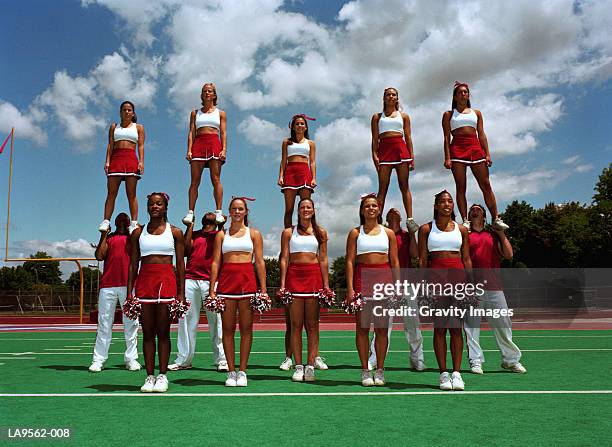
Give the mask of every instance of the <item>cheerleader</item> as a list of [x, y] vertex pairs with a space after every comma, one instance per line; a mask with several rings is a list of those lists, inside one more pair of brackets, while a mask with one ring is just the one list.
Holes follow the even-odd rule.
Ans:
[[194, 222], [194, 212], [201, 178], [204, 168], [209, 168], [216, 208], [215, 215], [216, 223], [224, 222], [222, 210], [223, 189], [220, 178], [222, 165], [225, 163], [227, 154], [226, 129], [226, 112], [217, 108], [217, 94], [215, 85], [211, 83], [205, 83], [202, 88], [201, 94], [202, 108], [191, 111], [189, 129], [186, 159], [190, 162], [191, 180], [188, 194], [189, 208], [187, 215], [183, 219], [183, 223], [188, 226]]
[[[225, 308], [222, 314], [222, 340], [229, 371], [225, 385], [229, 387], [247, 386], [247, 368], [252, 342], [253, 315], [250, 305], [250, 301], [258, 291], [258, 284], [261, 295], [266, 293], [266, 271], [263, 256], [263, 240], [260, 232], [248, 226], [248, 211], [247, 201], [252, 199], [241, 197], [234, 197], [229, 204], [230, 224], [229, 230], [218, 232], [215, 238], [210, 280], [210, 284], [216, 284], [216, 289], [210, 292], [210, 299], [221, 299], [225, 301]], [[238, 310], [239, 316], [240, 344], [240, 357], [239, 372], [235, 367], [235, 346], [236, 314]]]
[[[141, 392], [165, 392], [168, 388], [167, 371], [171, 346], [170, 341], [170, 330], [171, 318], [168, 306], [175, 300], [184, 303], [185, 277], [184, 252], [184, 240], [182, 231], [166, 222], [169, 197], [166, 193], [153, 193], [148, 196], [147, 207], [150, 219], [148, 224], [133, 231], [131, 237], [131, 256], [128, 274], [128, 300], [132, 299], [132, 288], [142, 307], [141, 323], [143, 330], [143, 347], [147, 377], [145, 383], [141, 388]], [[159, 376], [154, 376], [156, 346], [154, 345], [157, 337]], [[176, 258], [176, 275], [173, 266], [173, 257]], [[137, 270], [140, 260], [140, 271]]]
[[[455, 222], [454, 203], [450, 193], [443, 191], [435, 195], [434, 208], [434, 220], [420, 227], [418, 235], [419, 261], [421, 268], [443, 269], [456, 280], [465, 281], [462, 270], [471, 270], [472, 266], [469, 254], [469, 248], [468, 229]], [[441, 390], [462, 390], [466, 387], [460, 373], [463, 346], [462, 331], [462, 321], [457, 316], [434, 317], [434, 350], [440, 373], [439, 386]], [[436, 308], [444, 308], [449, 309], [456, 308], [457, 302], [452, 296], [435, 297]], [[446, 363], [447, 349], [446, 334], [447, 328], [450, 333], [450, 347], [453, 371], [451, 376], [447, 371]]]
[[[375, 300], [373, 292], [374, 283], [391, 283], [399, 280], [399, 266], [396, 237], [393, 231], [384, 227], [382, 223], [380, 204], [375, 194], [368, 194], [361, 199], [359, 215], [361, 225], [351, 230], [347, 238], [346, 261], [347, 294], [344, 305], [349, 305], [356, 300], [356, 294], [361, 294], [365, 302], [362, 310], [357, 310], [355, 319], [356, 335], [356, 345], [361, 364], [361, 382], [363, 386], [381, 386], [385, 385], [384, 370], [384, 364], [388, 346], [388, 333], [389, 319], [386, 315], [374, 316], [375, 307], [383, 307], [384, 300]], [[369, 331], [370, 323], [374, 323], [374, 330], [376, 338], [376, 352], [377, 368], [373, 379], [368, 367], [369, 341]]]
[[[103, 219], [98, 228], [100, 232], [107, 233], [110, 228], [110, 220], [114, 210], [115, 202], [121, 182], [125, 179], [125, 188], [131, 217], [131, 221], [128, 229], [130, 233], [138, 227], [138, 203], [136, 193], [137, 182], [144, 172], [144, 149], [145, 133], [143, 124], [137, 124], [137, 118], [134, 103], [125, 100], [120, 106], [120, 124], [114, 123], [110, 124], [104, 170], [107, 176], [107, 196], [105, 202]], [[138, 148], [138, 159], [136, 155], [136, 148]]]
[[316, 180], [316, 147], [314, 141], [309, 139], [307, 120], [315, 120], [303, 114], [292, 116], [289, 126], [291, 132], [290, 137], [283, 141], [278, 185], [280, 186], [285, 198], [284, 228], [291, 228], [296, 195], [299, 193], [301, 199], [309, 198], [317, 185]]
[[[107, 358], [112, 338], [112, 330], [117, 302], [123, 307], [127, 297], [127, 284], [130, 255], [128, 228], [130, 221], [128, 215], [120, 212], [115, 219], [116, 230], [110, 234], [105, 232], [102, 233], [94, 255], [98, 261], [104, 261], [104, 270], [100, 283], [98, 302], [98, 326], [92, 361], [88, 371], [96, 373], [101, 371]], [[137, 344], [139, 323], [137, 319], [133, 321], [123, 314], [124, 335], [126, 346], [124, 360], [127, 370], [136, 371], [140, 370], [141, 366], [137, 360], [138, 356]]]
[[[412, 267], [412, 260], [417, 259], [418, 255], [417, 243], [414, 234], [401, 228], [401, 216], [399, 210], [391, 207], [386, 216], [388, 227], [395, 233], [398, 250], [398, 256], [402, 280], [411, 281], [408, 269]], [[410, 367], [416, 371], [424, 371], [426, 367], [424, 362], [423, 337], [419, 325], [419, 318], [417, 310], [415, 297], [408, 297], [407, 305], [415, 310], [415, 315], [406, 315], [403, 317], [404, 327], [404, 334], [410, 348]], [[376, 337], [373, 337], [370, 347], [371, 353], [368, 362], [368, 367], [371, 371], [376, 368], [376, 350], [375, 341]], [[390, 317], [389, 328], [389, 337], [391, 336], [393, 317]]]
[[392, 172], [395, 168], [403, 203], [407, 216], [406, 224], [410, 233], [415, 233], [419, 227], [412, 217], [412, 196], [409, 186], [409, 171], [414, 169], [414, 162], [409, 115], [400, 110], [399, 95], [397, 89], [391, 87], [384, 89], [383, 100], [383, 111], [373, 115], [371, 122], [372, 144], [372, 157], [378, 176], [379, 187], [377, 196], [381, 205], [381, 213], [383, 212]]
[[444, 112], [442, 119], [442, 125], [444, 136], [444, 152], [445, 156], [444, 167], [451, 170], [455, 181], [457, 204], [464, 225], [469, 228], [469, 222], [467, 214], [466, 183], [466, 172], [468, 164], [483, 194], [486, 205], [493, 217], [493, 228], [497, 230], [506, 230], [510, 227], [504, 223], [499, 215], [495, 196], [492, 189], [489, 178], [489, 168], [492, 164], [487, 138], [484, 131], [483, 119], [481, 111], [471, 108], [469, 84], [456, 81], [454, 89], [451, 110]]
[[[315, 363], [318, 352], [319, 338], [319, 311], [318, 292], [324, 288], [329, 288], [327, 246], [327, 232], [316, 223], [314, 204], [311, 199], [302, 199], [298, 204], [298, 224], [293, 229], [288, 228], [283, 231], [281, 238], [280, 273], [280, 288], [289, 292], [294, 300], [288, 305], [291, 322], [291, 347], [296, 362], [295, 371], [292, 377], [292, 381], [315, 381]], [[307, 363], [305, 368], [302, 361], [302, 330], [305, 322], [307, 330], [308, 352]]]

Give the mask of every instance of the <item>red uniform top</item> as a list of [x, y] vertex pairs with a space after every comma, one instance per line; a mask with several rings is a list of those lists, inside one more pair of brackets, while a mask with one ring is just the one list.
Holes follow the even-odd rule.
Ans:
[[213, 258], [214, 239], [218, 231], [212, 231], [208, 232], [199, 230], [200, 231], [194, 231], [192, 237], [192, 248], [186, 264], [186, 279], [199, 280], [209, 280]]
[[470, 256], [473, 269], [487, 269], [488, 271], [480, 271], [478, 276], [487, 281], [485, 289], [492, 290], [500, 290], [502, 289], [498, 271], [489, 269], [499, 269], [501, 258], [498, 247], [499, 238], [488, 230], [478, 231], [472, 229], [469, 234]]
[[400, 268], [411, 268], [411, 260], [409, 248], [412, 241], [411, 235], [407, 230], [401, 229], [395, 233], [397, 242], [398, 253], [399, 263]]
[[129, 235], [113, 234], [108, 237], [106, 242], [108, 246], [104, 263], [104, 270], [100, 282], [99, 288], [123, 287], [127, 287], [128, 270], [130, 259], [130, 250]]

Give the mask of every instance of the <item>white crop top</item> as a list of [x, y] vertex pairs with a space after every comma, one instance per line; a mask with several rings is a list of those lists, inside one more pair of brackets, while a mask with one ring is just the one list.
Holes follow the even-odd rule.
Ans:
[[450, 120], [450, 124], [451, 132], [458, 128], [465, 127], [470, 127], [477, 128], [477, 116], [473, 109], [468, 113], [459, 113], [455, 108]]
[[428, 252], [445, 251], [451, 251], [458, 252], [461, 250], [462, 242], [462, 237], [458, 224], [454, 221], [454, 229], [451, 231], [441, 231], [437, 226], [435, 221], [431, 221], [431, 230], [427, 242]]
[[250, 236], [250, 230], [247, 226], [245, 233], [242, 237], [234, 237], [229, 234], [229, 230], [225, 232], [225, 233], [222, 245], [222, 253], [238, 252], [242, 252], [253, 253], [253, 243]]
[[140, 256], [143, 257], [151, 255], [167, 255], [174, 256], [175, 253], [174, 240], [172, 233], [170, 224], [166, 222], [166, 227], [163, 233], [159, 235], [149, 234], [146, 224], [139, 238]]
[[386, 117], [384, 110], [380, 116], [378, 124], [378, 130], [379, 134], [392, 131], [395, 132], [400, 132], [403, 136], [404, 132], [403, 126], [404, 128], [403, 118], [400, 111], [397, 112], [395, 117]]
[[308, 139], [304, 139], [304, 141], [300, 143], [293, 143], [287, 145], [287, 157], [297, 156], [295, 155], [306, 157], [308, 158], [310, 154], [310, 145]]
[[220, 113], [218, 108], [215, 108], [212, 112], [208, 113], [204, 113], [200, 110], [197, 111], [195, 119], [195, 125], [196, 129], [204, 127], [211, 127], [220, 130]]
[[389, 239], [383, 226], [379, 225], [380, 233], [375, 235], [369, 235], [364, 232], [363, 226], [360, 226], [359, 235], [357, 239], [357, 255], [369, 253], [389, 253]]
[[113, 141], [115, 142], [123, 140], [132, 142], [137, 144], [138, 140], [138, 132], [136, 123], [132, 123], [131, 125], [125, 128], [121, 127], [119, 123], [115, 127], [113, 135]]
[[300, 235], [296, 226], [292, 233], [290, 241], [289, 248], [290, 253], [297, 253], [301, 252], [314, 253], [316, 254], [318, 251], [318, 241], [314, 235]]

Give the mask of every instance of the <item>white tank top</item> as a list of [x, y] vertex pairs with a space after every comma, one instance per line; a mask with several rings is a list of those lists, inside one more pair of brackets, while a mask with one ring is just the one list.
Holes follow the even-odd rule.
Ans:
[[222, 253], [238, 252], [242, 252], [253, 253], [253, 243], [250, 236], [250, 230], [247, 226], [245, 233], [242, 237], [234, 237], [229, 234], [229, 230], [226, 231], [224, 237], [222, 245]]
[[308, 139], [304, 139], [304, 141], [300, 143], [293, 143], [287, 145], [287, 158], [298, 155], [309, 158], [310, 152], [310, 145]]
[[379, 134], [392, 131], [395, 132], [399, 132], [404, 136], [403, 122], [403, 118], [400, 111], [397, 111], [395, 117], [386, 117], [384, 110], [380, 116], [378, 124], [378, 130]]
[[458, 128], [465, 127], [470, 127], [477, 128], [477, 116], [473, 109], [468, 113], [459, 113], [455, 108], [450, 120], [450, 124], [451, 132]]
[[379, 224], [378, 226], [380, 231], [377, 235], [369, 235], [364, 232], [363, 226], [360, 226], [359, 235], [357, 239], [357, 255], [369, 253], [389, 253], [389, 239], [383, 226]]
[[124, 140], [136, 143], [138, 142], [138, 132], [136, 123], [132, 123], [129, 127], [124, 128], [119, 124], [116, 125], [114, 130], [113, 137], [113, 141], [115, 142]]
[[211, 127], [220, 130], [220, 113], [218, 108], [215, 108], [212, 112], [208, 113], [204, 113], [198, 109], [195, 119], [195, 125], [196, 129], [204, 127]]
[[318, 251], [318, 241], [314, 235], [300, 235], [298, 231], [296, 226], [293, 231], [290, 241], [289, 248], [290, 253], [298, 253], [303, 252], [316, 254]]
[[167, 255], [174, 256], [175, 253], [174, 240], [172, 233], [170, 224], [166, 222], [166, 227], [163, 233], [159, 235], [149, 234], [146, 224], [139, 238], [140, 256], [143, 257], [151, 255]]
[[462, 237], [458, 224], [454, 221], [454, 229], [451, 231], [441, 231], [436, 225], [435, 221], [431, 221], [431, 230], [427, 242], [428, 252], [445, 251], [451, 251], [458, 252], [461, 250], [462, 242]]

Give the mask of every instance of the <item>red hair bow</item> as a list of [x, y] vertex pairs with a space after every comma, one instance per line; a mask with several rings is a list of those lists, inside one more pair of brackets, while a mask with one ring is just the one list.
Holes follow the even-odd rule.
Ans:
[[466, 86], [469, 90], [469, 85], [465, 82], [455, 80], [454, 84], [454, 88], [455, 88], [462, 86]]
[[291, 123], [297, 118], [303, 118], [304, 120], [308, 120], [315, 121], [316, 119], [316, 118], [308, 116], [305, 114], [297, 114], [293, 116], [288, 125], [288, 126], [291, 130]]
[[367, 198], [376, 198], [377, 200], [377, 193], [371, 192], [372, 193], [363, 194], [360, 196], [361, 200], [363, 200]]
[[236, 199], [240, 199], [244, 201], [255, 201], [256, 199], [254, 198], [242, 196], [232, 196], [232, 200]]

